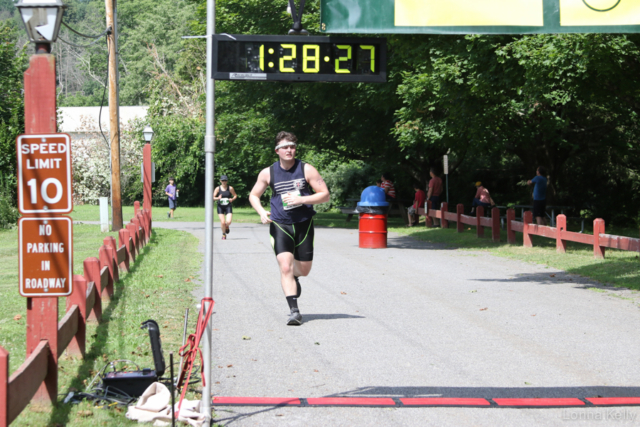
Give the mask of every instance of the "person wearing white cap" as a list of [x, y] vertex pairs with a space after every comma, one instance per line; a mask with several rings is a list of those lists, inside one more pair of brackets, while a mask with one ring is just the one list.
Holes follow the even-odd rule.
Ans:
[[[276, 137], [275, 151], [279, 158], [275, 163], [261, 171], [249, 197], [250, 203], [260, 216], [262, 224], [270, 224], [271, 241], [280, 270], [282, 287], [290, 309], [287, 325], [301, 325], [302, 319], [297, 303], [301, 293], [301, 289], [298, 277], [308, 275], [312, 267], [314, 234], [313, 217], [315, 213], [312, 205], [329, 202], [330, 194], [326, 184], [316, 168], [295, 158], [298, 138], [292, 133], [280, 132]], [[271, 207], [270, 213], [261, 206], [260, 198], [268, 186], [272, 188]]]
[[233, 187], [228, 185], [228, 179], [227, 175], [223, 175], [220, 177], [221, 185], [215, 188], [214, 191], [213, 197], [217, 202], [217, 210], [221, 224], [222, 234], [222, 239], [226, 240], [227, 236], [230, 232], [230, 227], [232, 220], [233, 213], [232, 212], [232, 202], [237, 199], [237, 195]]

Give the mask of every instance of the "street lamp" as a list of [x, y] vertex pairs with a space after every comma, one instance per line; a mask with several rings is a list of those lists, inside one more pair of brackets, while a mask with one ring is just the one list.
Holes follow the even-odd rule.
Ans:
[[48, 53], [52, 50], [50, 44], [56, 41], [58, 35], [65, 6], [61, 0], [21, 0], [15, 5], [19, 10], [27, 32], [30, 41], [36, 44], [36, 53]]
[[153, 129], [148, 125], [144, 128], [143, 132], [144, 140], [148, 143], [150, 143], [154, 135]]

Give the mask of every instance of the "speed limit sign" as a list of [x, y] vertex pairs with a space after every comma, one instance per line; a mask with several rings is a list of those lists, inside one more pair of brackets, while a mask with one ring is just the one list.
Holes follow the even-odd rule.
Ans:
[[41, 213], [54, 214], [70, 213], [73, 209], [72, 196], [71, 152], [70, 136], [66, 134], [46, 134], [42, 135], [21, 135], [17, 137], [18, 205], [21, 214], [37, 214]]

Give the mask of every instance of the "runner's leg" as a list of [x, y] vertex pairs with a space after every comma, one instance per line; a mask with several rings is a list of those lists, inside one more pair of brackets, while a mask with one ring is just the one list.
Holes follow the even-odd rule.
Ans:
[[226, 226], [225, 215], [223, 214], [218, 214], [221, 226], [221, 228], [223, 236], [226, 235]]
[[229, 228], [232, 222], [232, 218], [233, 214], [232, 213], [228, 213], [226, 216], [226, 227], [227, 233], [229, 232]]
[[287, 252], [283, 252], [277, 255], [277, 259], [280, 270], [281, 278], [281, 283], [283, 291], [286, 296], [293, 296], [297, 294], [297, 290], [296, 285], [294, 278], [294, 258], [293, 253]]

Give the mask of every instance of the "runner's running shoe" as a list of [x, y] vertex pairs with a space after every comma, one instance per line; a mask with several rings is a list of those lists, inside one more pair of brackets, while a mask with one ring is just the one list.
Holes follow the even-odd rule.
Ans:
[[226, 229], [226, 234], [229, 234], [230, 232], [230, 230], [228, 226]]
[[297, 326], [302, 324], [302, 317], [299, 311], [297, 310], [292, 310], [289, 318], [288, 321], [287, 325], [292, 325]]
[[223, 234], [222, 236], [222, 240], [226, 240], [226, 234]]

